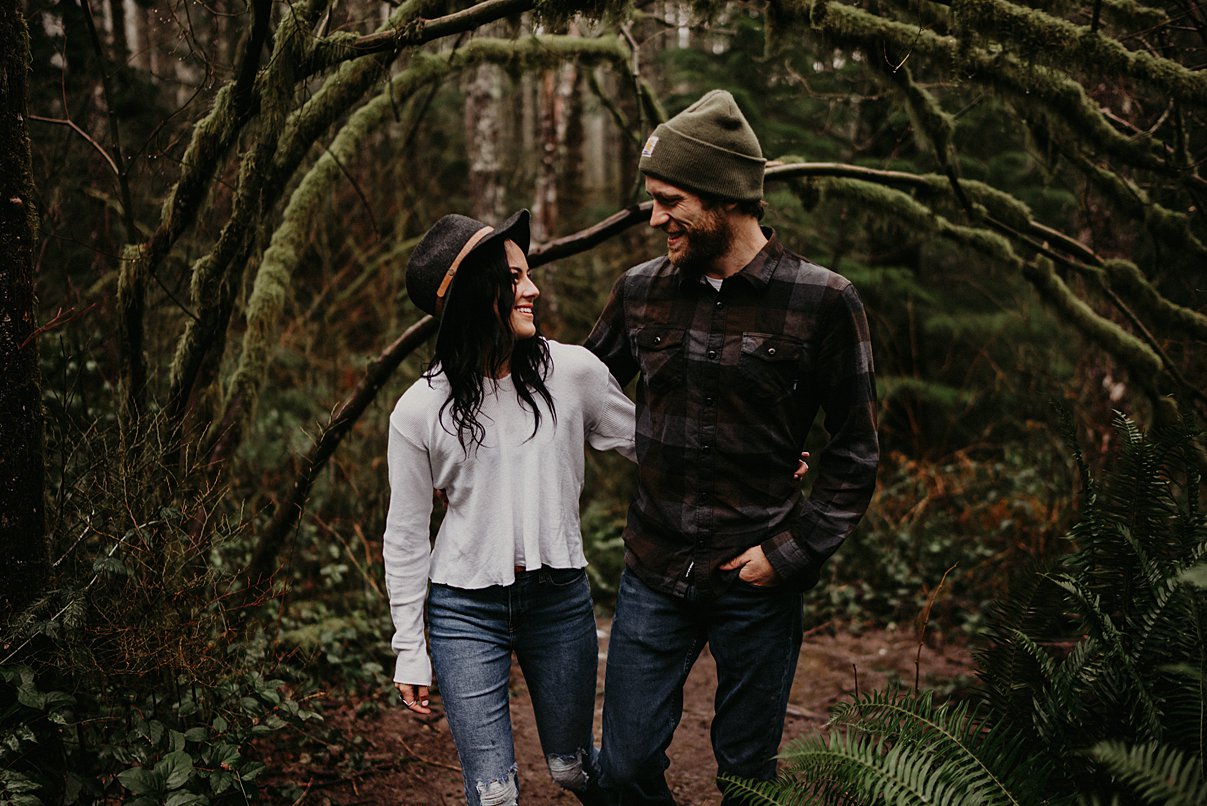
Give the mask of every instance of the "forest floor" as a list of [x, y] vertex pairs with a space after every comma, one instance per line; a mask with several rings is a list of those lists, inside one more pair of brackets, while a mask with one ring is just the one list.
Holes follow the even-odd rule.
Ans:
[[[320, 806], [361, 804], [452, 805], [464, 803], [461, 777], [447, 722], [437, 713], [422, 719], [397, 707], [364, 708], [351, 701], [340, 708], [328, 703], [325, 709], [324, 745], [274, 751], [266, 791], [292, 789], [292, 796], [282, 802]], [[784, 735], [785, 742], [817, 732], [827, 720], [830, 706], [856, 691], [866, 691], [896, 680], [912, 687], [917, 674], [923, 687], [945, 692], [964, 687], [970, 679], [972, 663], [965, 646], [925, 646], [919, 655], [918, 641], [912, 630], [863, 630], [859, 632], [819, 629], [806, 636], [792, 691]], [[709, 735], [716, 668], [706, 647], [686, 684], [683, 718], [668, 753], [671, 760], [668, 782], [680, 806], [703, 806], [719, 802]], [[512, 714], [523, 803], [576, 805], [577, 801], [552, 783], [546, 770], [523, 677], [517, 664], [512, 664]], [[602, 696], [602, 673], [610, 622], [600, 618], [600, 682], [596, 718], [597, 737]]]

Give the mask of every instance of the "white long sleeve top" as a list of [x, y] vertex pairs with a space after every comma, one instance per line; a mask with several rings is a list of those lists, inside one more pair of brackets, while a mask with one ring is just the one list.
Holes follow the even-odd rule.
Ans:
[[[389, 418], [388, 463], [391, 493], [383, 541], [385, 576], [394, 628], [392, 647], [397, 655], [394, 682], [430, 686], [431, 670], [422, 624], [428, 581], [470, 589], [513, 584], [516, 567], [585, 568], [578, 508], [584, 477], [584, 440], [597, 450], [614, 449], [634, 461], [634, 407], [603, 364], [585, 348], [548, 341], [552, 369], [545, 381], [556, 408], [556, 422], [538, 395], [543, 420], [535, 435], [533, 413], [519, 404], [511, 377], [499, 379], [496, 391], [487, 386], [478, 419], [486, 428], [484, 443], [462, 450], [447, 410], [440, 416], [450, 390], [443, 374], [419, 380], [402, 395]], [[432, 548], [429, 536], [433, 489], [445, 490], [449, 506]]]

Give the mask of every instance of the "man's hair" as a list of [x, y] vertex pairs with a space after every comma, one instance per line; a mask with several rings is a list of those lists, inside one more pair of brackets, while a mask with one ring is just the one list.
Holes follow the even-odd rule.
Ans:
[[556, 422], [554, 402], [545, 382], [551, 367], [548, 344], [539, 332], [532, 338], [516, 339], [510, 323], [510, 316], [515, 300], [515, 286], [501, 241], [473, 251], [462, 265], [456, 277], [456, 293], [452, 294], [444, 311], [435, 349], [435, 362], [425, 374], [426, 378], [443, 372], [450, 385], [450, 395], [440, 409], [441, 420], [446, 410], [451, 410], [453, 430], [466, 453], [471, 445], [480, 445], [485, 437], [485, 428], [478, 418], [488, 384], [493, 384], [505, 365], [509, 367], [519, 404], [534, 414], [534, 436], [542, 423], [542, 413], [535, 397], [542, 398]]
[[767, 205], [765, 199], [746, 200], [729, 199], [709, 194], [696, 192], [707, 208], [711, 209], [728, 204], [734, 204], [737, 211], [742, 214], [750, 216], [759, 221], [763, 219]]

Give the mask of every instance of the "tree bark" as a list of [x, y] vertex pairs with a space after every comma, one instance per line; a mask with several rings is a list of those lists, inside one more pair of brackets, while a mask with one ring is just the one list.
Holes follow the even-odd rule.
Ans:
[[45, 476], [42, 409], [35, 337], [33, 251], [37, 227], [31, 166], [31, 148], [26, 122], [27, 91], [26, 81], [30, 63], [29, 34], [17, 0], [0, 0], [0, 379], [0, 515], [0, 618], [31, 602], [40, 593], [47, 569], [44, 503]]
[[469, 182], [473, 216], [489, 223], [499, 222], [504, 215], [505, 197], [502, 175], [502, 131], [501, 120], [503, 97], [502, 83], [505, 78], [500, 68], [491, 64], [482, 64], [475, 69], [467, 83], [465, 97], [465, 124]]

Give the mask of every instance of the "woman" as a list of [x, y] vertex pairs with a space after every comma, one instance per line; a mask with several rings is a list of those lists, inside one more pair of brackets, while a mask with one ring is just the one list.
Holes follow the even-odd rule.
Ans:
[[[407, 709], [427, 715], [433, 666], [463, 773], [467, 800], [472, 805], [517, 803], [519, 788], [508, 704], [508, 680], [512, 651], [517, 655], [531, 696], [542, 747], [552, 778], [587, 804], [599, 798], [592, 734], [598, 648], [578, 515], [584, 463], [583, 442], [633, 458], [633, 406], [602, 363], [584, 348], [551, 342], [540, 335], [533, 313], [539, 291], [528, 274], [529, 213], [518, 211], [496, 230], [467, 216], [449, 215], [436, 222], [413, 252], [407, 268], [407, 289], [413, 303], [441, 320], [432, 368], [400, 398], [391, 416], [388, 453], [391, 493], [383, 550], [397, 656], [394, 680]], [[442, 490], [449, 505], [433, 547], [428, 541], [433, 489]], [[431, 664], [422, 629], [425, 602], [428, 614]]]

